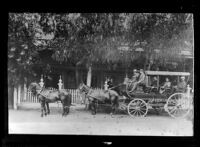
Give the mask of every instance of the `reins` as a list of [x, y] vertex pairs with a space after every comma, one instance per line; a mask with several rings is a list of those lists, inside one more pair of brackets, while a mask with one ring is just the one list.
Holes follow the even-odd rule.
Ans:
[[110, 88], [107, 89], [113, 89], [122, 85], [124, 84], [122, 83], [120, 84], [119, 84]]

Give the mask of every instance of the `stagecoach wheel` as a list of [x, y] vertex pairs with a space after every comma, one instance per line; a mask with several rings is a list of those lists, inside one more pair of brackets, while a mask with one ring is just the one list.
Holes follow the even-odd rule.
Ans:
[[169, 97], [165, 106], [165, 110], [167, 111], [169, 115], [175, 118], [179, 118], [187, 116], [190, 110], [190, 100], [187, 95], [188, 94], [182, 93], [175, 93]]
[[147, 113], [148, 112], [148, 108], [147, 104], [144, 100], [140, 99], [135, 99], [131, 101], [128, 105], [128, 114], [133, 117], [144, 117]]

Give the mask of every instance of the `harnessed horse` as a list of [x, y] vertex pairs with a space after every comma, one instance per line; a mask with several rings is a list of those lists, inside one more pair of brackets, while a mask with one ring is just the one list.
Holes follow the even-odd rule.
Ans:
[[[71, 104], [71, 100], [72, 96], [68, 91], [63, 89], [61, 90], [51, 90], [40, 87], [40, 85], [34, 82], [29, 85], [29, 90], [35, 95], [37, 95], [37, 99], [38, 98], [41, 105], [41, 116], [42, 118], [44, 114], [45, 115], [50, 114], [49, 103], [52, 103], [56, 102], [61, 101], [63, 107], [63, 111], [62, 116], [66, 116], [69, 112], [69, 111]], [[47, 113], [46, 110], [46, 106], [47, 108]]]
[[81, 93], [85, 93], [86, 97], [87, 98], [89, 102], [89, 106], [91, 109], [93, 115], [97, 114], [96, 113], [97, 105], [97, 103], [109, 103], [110, 101], [111, 105], [111, 109], [112, 108], [111, 112], [111, 116], [115, 112], [118, 106], [118, 98], [119, 96], [117, 92], [113, 90], [96, 90], [92, 89], [88, 86], [83, 83], [81, 83], [78, 88], [79, 92]]

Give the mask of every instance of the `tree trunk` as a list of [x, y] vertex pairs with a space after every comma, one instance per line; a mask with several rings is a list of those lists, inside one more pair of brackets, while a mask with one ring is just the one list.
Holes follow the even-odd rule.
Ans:
[[88, 67], [87, 80], [87, 86], [91, 87], [92, 73], [92, 67], [90, 66]]
[[78, 87], [79, 83], [80, 79], [79, 81], [79, 70], [77, 66], [75, 70], [76, 83], [76, 87]]
[[25, 82], [24, 84], [24, 88], [23, 92], [24, 92], [23, 100], [26, 101], [27, 95], [27, 86]]

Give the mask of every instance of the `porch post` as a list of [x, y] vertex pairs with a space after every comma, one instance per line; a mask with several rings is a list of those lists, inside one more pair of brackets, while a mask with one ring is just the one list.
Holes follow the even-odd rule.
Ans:
[[20, 104], [21, 96], [21, 85], [18, 86], [17, 99], [17, 104]]
[[58, 82], [59, 90], [61, 90], [63, 85], [62, 82], [61, 76], [60, 74], [59, 84]]
[[158, 80], [157, 81], [157, 87], [159, 87], [159, 74], [157, 77]]
[[63, 83], [62, 82], [63, 85], [63, 89], [65, 89], [65, 75], [63, 71], [62, 73], [62, 77], [63, 81], [62, 79]]
[[14, 91], [13, 96], [14, 100], [13, 105], [14, 105], [14, 109], [17, 110], [17, 89], [18, 88], [14, 87]]
[[43, 75], [41, 75], [41, 77], [39, 85], [43, 88], [44, 84], [43, 80], [44, 81], [43, 79]]
[[27, 95], [27, 90], [26, 83], [24, 83], [24, 99], [23, 97], [24, 101], [26, 101]]

